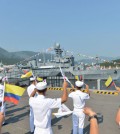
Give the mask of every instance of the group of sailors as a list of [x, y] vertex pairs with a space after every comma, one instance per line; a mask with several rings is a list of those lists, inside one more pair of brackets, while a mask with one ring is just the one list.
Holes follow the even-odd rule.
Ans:
[[[74, 107], [72, 115], [73, 133], [74, 134], [83, 134], [84, 122], [85, 118], [85, 114], [89, 116], [90, 126], [90, 134], [97, 134], [99, 133], [97, 120], [98, 120], [96, 113], [89, 108], [85, 108], [85, 101], [88, 99], [90, 99], [90, 95], [89, 86], [82, 81], [79, 81], [79, 80], [75, 82], [75, 87], [76, 88], [72, 87], [73, 89], [68, 96], [68, 92], [67, 90], [68, 84], [66, 80], [64, 78], [63, 86], [63, 90], [62, 94], [60, 98], [54, 98], [54, 99], [46, 97], [47, 87], [47, 83], [46, 81], [40, 82], [37, 83], [35, 78], [33, 76], [31, 79], [30, 77], [31, 84], [27, 89], [28, 94], [29, 96], [30, 114], [30, 128], [31, 134], [53, 134], [53, 133], [51, 125], [51, 117], [52, 109], [56, 108], [60, 108], [62, 105], [62, 104], [66, 102], [68, 98], [69, 97], [73, 99], [73, 107]], [[120, 126], [120, 107], [116, 116], [116, 121]], [[81, 89], [82, 89], [85, 84], [86, 93], [82, 92]], [[120, 92], [120, 88], [118, 87], [115, 88]]]
[[76, 90], [71, 92], [68, 96], [67, 86], [68, 88], [68, 84], [65, 79], [63, 83], [63, 89], [62, 96], [59, 98], [51, 99], [53, 98], [46, 98], [47, 85], [46, 81], [40, 82], [37, 83], [35, 78], [31, 76], [30, 81], [31, 83], [29, 87], [28, 85], [27, 92], [29, 97], [30, 113], [30, 128], [31, 134], [53, 134], [52, 128], [51, 125], [51, 117], [52, 109], [56, 108], [60, 108], [63, 103], [67, 101], [68, 97], [72, 98], [74, 103], [73, 105], [74, 107], [72, 116], [73, 126], [73, 134], [78, 134], [76, 133], [83, 134], [84, 122], [85, 116], [85, 112], [84, 114], [83, 110], [85, 106], [85, 100], [90, 98], [90, 94], [88, 85], [86, 85], [86, 87], [87, 93], [83, 93], [81, 90], [84, 84], [82, 81], [77, 81], [75, 82]]
[[[52, 109], [56, 108], [60, 108], [64, 102], [65, 103], [68, 99], [68, 97], [72, 98], [73, 100], [73, 107], [74, 107], [72, 115], [73, 130], [73, 134], [83, 134], [84, 122], [85, 118], [85, 114], [89, 116], [90, 121], [92, 121], [91, 125], [93, 126], [95, 126], [90, 129], [90, 134], [93, 134], [92, 130], [93, 131], [95, 132], [94, 134], [98, 134], [98, 129], [97, 118], [96, 113], [89, 108], [85, 108], [85, 101], [86, 99], [90, 99], [90, 95], [89, 86], [84, 83], [85, 82], [80, 81], [76, 81], [75, 84], [75, 88], [73, 87], [74, 90], [71, 91], [68, 96], [68, 92], [67, 90], [68, 84], [66, 80], [64, 78], [63, 84], [63, 88], [62, 95], [58, 98], [48, 98], [46, 97], [47, 87], [47, 81], [37, 82], [35, 77], [31, 77], [30, 80], [31, 84], [27, 87], [27, 92], [29, 97], [30, 113], [30, 130], [31, 134], [53, 134], [52, 128], [51, 125], [51, 119]], [[1, 102], [0, 108], [0, 112], [3, 112], [5, 118], [5, 101], [2, 106], [2, 96], [0, 96], [0, 104]], [[118, 113], [117, 117], [116, 115], [116, 119], [120, 124], [120, 113]], [[85, 84], [87, 93], [82, 92], [81, 90]], [[2, 85], [2, 79], [0, 79], [0, 89], [0, 93], [2, 92], [1, 89], [4, 87], [1, 87]], [[120, 91], [120, 88], [117, 87], [117, 90]], [[1, 114], [0, 117], [1, 119]]]

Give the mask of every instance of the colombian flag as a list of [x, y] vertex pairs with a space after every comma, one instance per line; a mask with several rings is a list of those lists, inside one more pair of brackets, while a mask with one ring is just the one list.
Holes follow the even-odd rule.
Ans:
[[32, 76], [33, 75], [32, 71], [30, 71], [25, 74], [20, 77], [22, 78], [28, 78]]
[[105, 85], [107, 88], [113, 85], [114, 85], [114, 81], [113, 81], [111, 76], [110, 75], [105, 83]]
[[17, 105], [19, 101], [25, 90], [25, 89], [18, 86], [7, 84], [5, 84], [5, 91], [4, 100], [7, 101], [11, 102]]

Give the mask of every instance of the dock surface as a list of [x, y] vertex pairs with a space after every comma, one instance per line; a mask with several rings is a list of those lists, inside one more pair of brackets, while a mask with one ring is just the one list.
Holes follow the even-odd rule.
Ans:
[[[96, 94], [92, 92], [91, 93], [91, 99], [86, 101], [86, 106], [92, 107], [96, 113], [98, 113], [103, 116], [103, 120], [100, 120], [99, 122], [99, 126], [100, 134], [120, 134], [120, 130], [118, 126], [117, 126], [115, 122], [115, 118], [116, 112], [120, 104], [120, 95], [108, 95]], [[2, 127], [2, 134], [30, 134], [29, 123], [29, 111], [28, 96], [26, 92], [25, 92], [20, 101], [18, 105], [16, 107], [15, 105], [11, 103], [7, 103], [6, 110], [6, 122], [7, 124]], [[60, 118], [54, 118], [56, 117], [52, 116], [52, 126], [54, 134], [72, 134], [72, 120], [71, 115], [66, 117]], [[62, 91], [50, 90], [48, 90], [47, 93], [47, 97], [57, 98], [58, 96], [59, 98], [62, 93]], [[89, 134], [89, 126], [88, 117], [86, 117], [85, 122], [84, 130], [84, 134]], [[70, 98], [68, 98], [68, 100], [65, 104], [72, 110], [73, 108], [72, 99]], [[57, 112], [57, 109], [56, 109], [52, 112]]]

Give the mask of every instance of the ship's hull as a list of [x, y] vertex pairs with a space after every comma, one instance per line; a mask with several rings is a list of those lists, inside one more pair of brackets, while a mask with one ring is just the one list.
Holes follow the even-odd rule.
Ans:
[[[63, 71], [66, 75], [67, 76], [69, 77], [78, 75], [79, 77], [80, 75], [84, 78], [82, 79], [106, 79], [110, 76], [115, 80], [116, 80], [120, 78], [120, 69], [111, 69], [103, 70], [97, 69], [99, 70], [95, 69], [97, 70], [83, 70], [85, 71], [81, 70], [83, 71], [79, 70], [74, 70], [70, 68], [64, 68], [62, 69]], [[51, 69], [37, 69], [32, 71], [37, 75], [41, 76], [42, 77], [49, 77], [56, 76], [60, 76], [60, 69], [58, 68], [55, 68]]]
[[84, 79], [106, 79], [110, 76], [115, 80], [119, 79], [120, 77], [120, 69], [109, 69], [105, 70], [91, 70], [79, 71], [81, 70], [77, 71], [72, 71], [70, 72], [74, 75], [82, 75]]

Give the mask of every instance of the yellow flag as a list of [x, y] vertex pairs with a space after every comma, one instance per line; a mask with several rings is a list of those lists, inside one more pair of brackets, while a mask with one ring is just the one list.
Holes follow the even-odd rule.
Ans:
[[105, 83], [105, 86], [108, 87], [113, 83], [113, 81], [111, 76], [110, 75]]
[[32, 71], [27, 72], [24, 76], [23, 74], [21, 77], [22, 78], [27, 78], [28, 76], [28, 78], [32, 76], [33, 75]]
[[77, 74], [75, 77], [76, 80], [79, 80], [79, 78]]
[[43, 78], [37, 77], [37, 81], [41, 82], [42, 80], [43, 82]]

